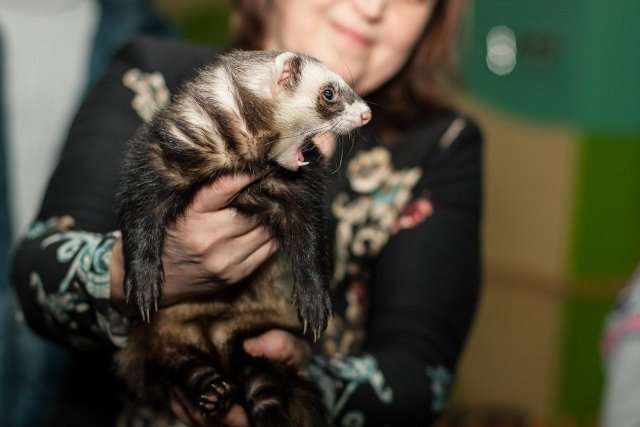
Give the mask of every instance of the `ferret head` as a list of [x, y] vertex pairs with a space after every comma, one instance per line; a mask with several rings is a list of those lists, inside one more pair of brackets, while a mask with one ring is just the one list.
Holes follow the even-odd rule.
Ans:
[[[264, 123], [276, 137], [270, 142], [269, 157], [287, 169], [295, 170], [306, 164], [302, 150], [303, 143], [316, 134], [321, 133], [345, 134], [368, 123], [371, 118], [371, 111], [367, 104], [359, 97], [339, 75], [333, 72], [317, 59], [303, 54], [291, 52], [240, 52], [235, 53], [246, 58], [257, 56], [259, 60], [240, 61], [244, 66], [234, 68], [236, 72], [232, 77], [238, 86], [245, 89], [243, 93], [256, 95], [269, 105], [269, 119]], [[245, 117], [246, 127], [251, 129], [253, 117]]]

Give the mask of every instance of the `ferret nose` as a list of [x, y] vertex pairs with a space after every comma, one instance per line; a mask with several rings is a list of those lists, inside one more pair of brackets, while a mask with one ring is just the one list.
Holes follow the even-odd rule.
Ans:
[[370, 110], [368, 110], [361, 113], [360, 116], [362, 124], [363, 125], [367, 124], [370, 120], [372, 116], [372, 114]]

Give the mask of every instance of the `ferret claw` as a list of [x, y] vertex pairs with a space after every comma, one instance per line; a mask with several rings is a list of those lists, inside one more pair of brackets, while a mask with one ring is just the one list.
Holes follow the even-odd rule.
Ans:
[[200, 409], [202, 417], [206, 418], [227, 410], [231, 405], [233, 394], [233, 388], [230, 383], [222, 379], [219, 376], [209, 384], [204, 392], [198, 397], [198, 405]]
[[328, 319], [331, 315], [331, 304], [329, 294], [323, 290], [317, 293], [306, 290], [300, 290], [298, 286], [294, 287], [292, 301], [293, 305], [297, 310], [299, 319], [303, 329], [303, 334], [306, 334], [308, 327], [313, 334], [314, 341], [318, 340], [327, 326]]
[[159, 307], [160, 287], [159, 283], [162, 277], [155, 277], [149, 278], [148, 276], [137, 274], [132, 270], [125, 279], [125, 293], [128, 303], [130, 299], [135, 302], [142, 320], [148, 324], [151, 320], [151, 311], [157, 312]]

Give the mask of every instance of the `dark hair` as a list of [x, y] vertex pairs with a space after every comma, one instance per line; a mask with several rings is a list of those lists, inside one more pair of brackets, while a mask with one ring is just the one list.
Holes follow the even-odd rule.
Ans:
[[[456, 81], [455, 45], [457, 40], [466, 0], [436, 0], [431, 18], [407, 63], [395, 76], [367, 97], [371, 103], [381, 131], [391, 131], [426, 120], [431, 116], [441, 114], [450, 110], [450, 103], [444, 98], [445, 89], [450, 88]], [[231, 0], [231, 41], [233, 46], [242, 49], [261, 49], [265, 30], [264, 15], [272, 6], [272, 0]]]

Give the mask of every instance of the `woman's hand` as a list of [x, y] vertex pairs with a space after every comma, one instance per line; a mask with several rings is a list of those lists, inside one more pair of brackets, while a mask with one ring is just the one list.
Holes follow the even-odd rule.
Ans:
[[303, 338], [280, 329], [272, 329], [256, 337], [248, 339], [243, 343], [244, 350], [253, 357], [263, 357], [267, 359], [283, 363], [296, 368], [301, 375], [309, 376], [308, 369], [312, 354], [310, 344]]
[[[311, 349], [308, 343], [304, 339], [281, 330], [273, 329], [263, 334], [245, 341], [244, 346], [245, 351], [255, 357], [264, 357], [268, 359], [284, 363], [297, 368], [301, 375], [308, 375], [308, 367], [311, 356]], [[209, 418], [203, 418], [199, 410], [193, 407], [178, 391], [174, 391], [171, 401], [171, 409], [177, 417], [189, 426], [206, 427], [220, 426], [227, 427], [250, 427], [245, 410], [239, 405], [234, 405], [225, 413]]]
[[[160, 306], [168, 306], [187, 299], [212, 294], [223, 287], [236, 283], [249, 275], [277, 250], [278, 244], [264, 227], [258, 225], [256, 219], [243, 217], [227, 206], [240, 191], [261, 176], [250, 175], [222, 176], [210, 186], [201, 189], [185, 213], [174, 223], [169, 225], [166, 232], [163, 248], [163, 265], [165, 280], [161, 293]], [[114, 245], [111, 260], [111, 281], [112, 303], [122, 309], [126, 309], [123, 287], [123, 261], [121, 243], [118, 239]]]
[[242, 216], [227, 206], [240, 191], [259, 177], [243, 175], [222, 177], [211, 186], [201, 189], [185, 214], [167, 228], [163, 250], [163, 265], [165, 273], [165, 283], [162, 291], [161, 306], [170, 305], [194, 297], [213, 292], [244, 279], [257, 268], [277, 250], [277, 243], [263, 226], [258, 225], [255, 219]]

